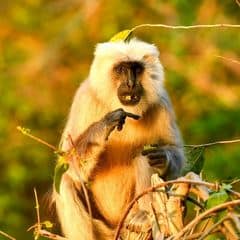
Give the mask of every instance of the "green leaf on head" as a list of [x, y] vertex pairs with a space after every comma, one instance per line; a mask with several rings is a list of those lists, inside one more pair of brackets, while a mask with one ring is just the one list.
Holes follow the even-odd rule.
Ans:
[[124, 30], [120, 32], [119, 32], [113, 36], [110, 40], [110, 42], [114, 42], [121, 41], [127, 42], [130, 41], [130, 40], [132, 36], [132, 32], [134, 31], [127, 29], [129, 30]]

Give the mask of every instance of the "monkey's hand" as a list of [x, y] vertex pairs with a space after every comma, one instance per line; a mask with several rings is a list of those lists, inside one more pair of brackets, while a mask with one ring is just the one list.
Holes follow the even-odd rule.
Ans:
[[151, 145], [151, 146], [146, 149], [145, 148], [142, 152], [142, 155], [147, 157], [149, 162], [149, 165], [155, 169], [160, 176], [162, 176], [166, 173], [170, 163], [170, 159], [168, 154], [168, 150], [163, 148], [163, 147], [156, 145]]
[[118, 131], [121, 131], [125, 122], [126, 118], [129, 117], [133, 119], [137, 120], [141, 117], [140, 116], [127, 112], [126, 113], [122, 108], [118, 109], [105, 115], [104, 120], [105, 123], [107, 128], [107, 132], [106, 137], [105, 139], [107, 140], [111, 132], [112, 132], [116, 127]]

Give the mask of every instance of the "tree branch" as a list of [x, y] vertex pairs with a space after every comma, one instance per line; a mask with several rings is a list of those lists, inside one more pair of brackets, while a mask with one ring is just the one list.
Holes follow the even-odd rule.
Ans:
[[240, 1], [239, 0], [235, 0], [237, 5], [240, 7]]
[[216, 145], [227, 144], [236, 143], [240, 143], [240, 139], [236, 139], [234, 140], [220, 141], [212, 142], [204, 144], [194, 145], [184, 145], [184, 147], [190, 147], [194, 148], [203, 147], [207, 147]]
[[204, 212], [195, 218], [188, 224], [177, 234], [175, 236], [172, 240], [176, 240], [181, 239], [181, 238], [185, 232], [189, 230], [189, 229], [195, 225], [208, 215], [212, 213], [226, 208], [229, 207], [237, 205], [240, 205], [240, 200], [232, 200], [234, 201], [227, 202], [214, 207]]
[[57, 151], [57, 148], [54, 146], [41, 139], [40, 138], [35, 136], [31, 134], [30, 135], [30, 130], [22, 127], [20, 126], [18, 126], [17, 129], [19, 131], [24, 135], [25, 135], [38, 142], [44, 145], [45, 145], [55, 151]]
[[240, 61], [238, 61], [234, 59], [226, 57], [219, 55], [215, 55], [215, 57], [220, 58], [224, 60], [226, 60], [236, 64], [239, 64], [240, 66]]
[[16, 238], [15, 238], [0, 230], [0, 235], [1, 235], [11, 240], [16, 240]]
[[129, 212], [137, 201], [142, 197], [147, 194], [151, 192], [157, 191], [157, 189], [171, 184], [184, 183], [194, 184], [208, 186], [206, 187], [212, 188], [216, 190], [219, 188], [217, 184], [210, 183], [202, 181], [198, 181], [188, 180], [184, 179], [186, 180], [172, 180], [164, 182], [161, 183], [153, 187], [148, 188], [144, 191], [135, 197], [130, 203], [124, 213], [117, 227], [115, 234], [114, 240], [117, 240], [118, 238], [124, 222]]
[[221, 23], [219, 24], [205, 24], [193, 25], [185, 26], [181, 25], [177, 26], [175, 25], [157, 24], [144, 24], [138, 25], [132, 28], [131, 31], [134, 31], [141, 28], [153, 27], [157, 27], [171, 29], [177, 29], [182, 30], [193, 29], [210, 28], [240, 28], [240, 25], [238, 24], [229, 24]]

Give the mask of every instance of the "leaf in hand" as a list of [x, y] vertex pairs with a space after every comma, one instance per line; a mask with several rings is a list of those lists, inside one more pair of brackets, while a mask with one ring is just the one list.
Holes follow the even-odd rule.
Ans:
[[157, 149], [155, 145], [149, 144], [151, 145], [145, 145], [143, 149], [143, 152], [142, 152], [144, 156], [146, 152], [147, 155], [147, 153], [155, 150], [156, 149]]

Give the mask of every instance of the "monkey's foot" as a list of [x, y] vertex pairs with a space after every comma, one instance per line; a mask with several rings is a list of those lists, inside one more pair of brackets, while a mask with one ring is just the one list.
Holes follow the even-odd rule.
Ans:
[[148, 233], [151, 229], [151, 220], [149, 215], [147, 211], [140, 210], [134, 215], [132, 217], [128, 223], [127, 222], [126, 227], [130, 232], [141, 233]]

